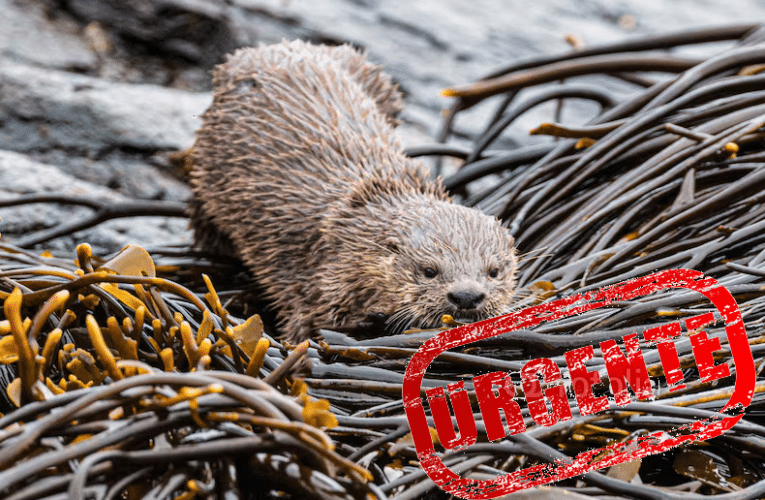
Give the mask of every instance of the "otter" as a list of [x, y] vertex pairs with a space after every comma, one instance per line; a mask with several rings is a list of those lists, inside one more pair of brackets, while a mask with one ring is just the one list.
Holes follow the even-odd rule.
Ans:
[[407, 157], [394, 131], [403, 97], [389, 76], [350, 45], [331, 47], [296, 41], [237, 50], [213, 70], [213, 102], [205, 113], [190, 155], [190, 178], [193, 194], [190, 204], [191, 222], [198, 245], [240, 257], [278, 314], [279, 329], [290, 342], [316, 336], [321, 328], [349, 330], [379, 320], [390, 334], [414, 327], [437, 328], [443, 315], [473, 321], [508, 312], [513, 295], [517, 260], [513, 239], [497, 219], [474, 209], [453, 203], [439, 180], [433, 180], [422, 162]]

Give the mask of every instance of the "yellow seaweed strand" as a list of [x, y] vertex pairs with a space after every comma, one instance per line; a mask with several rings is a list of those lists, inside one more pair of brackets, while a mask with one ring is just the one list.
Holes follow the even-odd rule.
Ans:
[[192, 333], [191, 327], [189, 323], [183, 320], [180, 325], [180, 331], [183, 344], [183, 349], [186, 356], [191, 367], [195, 367], [201, 356], [199, 352], [199, 347]]
[[211, 365], [211, 357], [208, 355], [201, 355], [196, 366], [192, 371], [196, 372], [209, 370]]
[[253, 377], [258, 377], [267, 351], [270, 346], [270, 341], [265, 338], [261, 338], [258, 342], [246, 370], [246, 374]]
[[76, 247], [77, 259], [76, 263], [85, 273], [89, 273], [93, 272], [93, 268], [91, 263], [92, 255], [92, 250], [90, 245], [86, 243], [82, 243]]
[[160, 346], [166, 342], [166, 338], [163, 331], [161, 319], [153, 319], [152, 322], [153, 334], [153, 338]]
[[223, 330], [225, 330], [228, 325], [228, 319], [227, 314], [214, 288], [210, 279], [206, 274], [202, 274], [202, 277], [209, 292], [205, 294], [205, 298], [212, 309], [220, 318], [222, 322]]
[[137, 350], [137, 341], [127, 337], [120, 327], [116, 317], [112, 316], [107, 319], [107, 331], [109, 335], [109, 339], [116, 349], [122, 359], [131, 359], [136, 360], [138, 359]]
[[174, 351], [170, 348], [163, 348], [159, 354], [164, 366], [164, 371], [169, 372], [173, 372], [175, 368], [174, 359]]
[[193, 400], [201, 396], [212, 394], [222, 394], [225, 390], [222, 384], [213, 383], [206, 386], [198, 387], [182, 387], [175, 396], [169, 397], [161, 397], [148, 401], [140, 401], [141, 406], [149, 410], [163, 408], [167, 408], [179, 403]]
[[56, 354], [58, 345], [64, 332], [60, 328], [56, 328], [48, 334], [42, 352], [42, 356], [45, 361], [41, 369], [41, 375], [45, 377]]
[[155, 317], [159, 317], [158, 309], [156, 305], [153, 300], [146, 291], [143, 285], [138, 283], [134, 285], [134, 289], [139, 299], [146, 305], [147, 309], [143, 312], [148, 315], [150, 320], [152, 320], [152, 322]]
[[23, 295], [19, 288], [15, 288], [4, 302], [4, 313], [11, 326], [11, 333], [17, 346], [18, 360], [18, 369], [22, 392], [25, 397], [29, 399], [34, 399], [32, 387], [36, 381], [37, 365], [35, 359], [37, 352], [34, 352], [33, 347], [29, 344], [24, 323], [21, 316], [21, 307]]
[[133, 334], [134, 328], [132, 319], [129, 317], [124, 317], [122, 323], [122, 329], [128, 339], [133, 339]]
[[99, 359], [108, 373], [115, 381], [123, 379], [124, 375], [118, 367], [115, 359], [105, 342], [99, 326], [94, 316], [89, 314], [86, 318], [86, 325], [89, 337]]
[[58, 292], [48, 299], [38, 311], [33, 318], [28, 335], [30, 345], [35, 345], [37, 337], [45, 322], [51, 314], [62, 309], [70, 297], [70, 293], [66, 289]]
[[[204, 428], [208, 428], [209, 424], [203, 419], [199, 413], [199, 402], [197, 398], [200, 394], [198, 389], [183, 387], [179, 392], [182, 396], [185, 392], [189, 392], [195, 395], [188, 400], [189, 407], [192, 418], [199, 427]], [[221, 386], [221, 393], [223, 390]]]
[[214, 326], [209, 310], [203, 310], [203, 317], [196, 335], [196, 341], [199, 345], [203, 340], [207, 338], [212, 331]]
[[135, 320], [133, 328], [133, 340], [139, 341], [141, 338], [143, 327], [147, 311], [146, 310], [145, 306], [139, 306], [135, 311]]

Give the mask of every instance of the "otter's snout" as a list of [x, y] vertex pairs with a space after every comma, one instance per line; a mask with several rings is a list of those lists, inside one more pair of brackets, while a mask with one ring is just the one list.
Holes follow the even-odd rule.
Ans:
[[459, 309], [476, 309], [481, 306], [486, 297], [486, 293], [467, 290], [458, 290], [456, 291], [451, 291], [447, 293], [447, 299]]

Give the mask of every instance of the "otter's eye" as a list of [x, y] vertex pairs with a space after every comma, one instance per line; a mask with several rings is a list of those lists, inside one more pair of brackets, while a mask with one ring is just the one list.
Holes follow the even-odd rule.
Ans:
[[491, 278], [495, 278], [497, 277], [499, 273], [499, 269], [497, 268], [492, 268], [488, 273], [488, 274]]
[[424, 267], [423, 273], [426, 278], [435, 278], [439, 272], [435, 269], [430, 267], [426, 267], [425, 269]]

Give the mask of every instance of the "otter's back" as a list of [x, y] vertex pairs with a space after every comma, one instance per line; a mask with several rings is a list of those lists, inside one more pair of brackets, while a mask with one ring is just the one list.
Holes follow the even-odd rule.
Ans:
[[191, 182], [195, 195], [191, 205], [192, 219], [199, 241], [205, 246], [233, 246], [271, 296], [277, 293], [268, 287], [287, 282], [285, 273], [304, 273], [309, 280], [312, 255], [320, 254], [321, 223], [328, 207], [339, 200], [348, 199], [351, 191], [363, 190], [363, 184], [395, 179], [398, 185], [422, 186], [429, 184], [427, 171], [420, 163], [407, 159], [393, 130], [395, 115], [402, 106], [400, 94], [388, 76], [350, 46], [333, 47], [316, 46], [295, 42], [238, 50], [214, 70], [213, 103], [206, 112], [191, 155]]
[[[286, 209], [296, 209], [302, 217], [334, 200], [348, 190], [350, 184], [369, 178], [401, 177], [404, 172], [419, 178], [427, 177], [421, 167], [413, 162], [402, 162], [402, 149], [393, 131], [394, 115], [401, 107], [400, 95], [390, 78], [358, 52], [348, 46], [334, 47], [314, 46], [298, 41], [276, 45], [238, 50], [213, 72], [214, 102], [203, 117], [204, 121], [192, 153], [192, 183], [196, 190], [204, 189], [211, 195], [242, 201], [242, 209], [254, 201], [272, 207], [278, 215]], [[264, 195], [254, 200], [256, 192]]]

